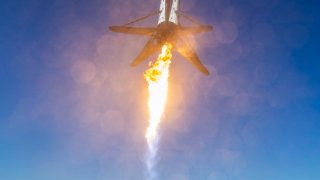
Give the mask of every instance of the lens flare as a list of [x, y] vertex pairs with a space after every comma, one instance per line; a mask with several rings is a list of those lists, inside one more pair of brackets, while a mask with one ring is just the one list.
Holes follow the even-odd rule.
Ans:
[[157, 61], [153, 64], [150, 64], [150, 68], [145, 72], [144, 76], [148, 84], [149, 97], [148, 101], [149, 115], [149, 125], [147, 131], [145, 135], [148, 145], [148, 150], [146, 162], [148, 170], [149, 175], [149, 179], [153, 179], [154, 174], [153, 168], [155, 164], [157, 151], [158, 147], [159, 137], [159, 125], [161, 121], [162, 114], [163, 114], [167, 98], [168, 90], [169, 67], [171, 62], [172, 53], [171, 52], [172, 46], [170, 43], [166, 43], [162, 48], [162, 50], [158, 57]]

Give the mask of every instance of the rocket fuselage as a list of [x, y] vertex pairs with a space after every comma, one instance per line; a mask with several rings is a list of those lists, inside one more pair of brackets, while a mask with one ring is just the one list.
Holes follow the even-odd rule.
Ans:
[[178, 25], [178, 13], [180, 2], [179, 0], [161, 0], [160, 8], [159, 11], [160, 11], [159, 16], [158, 25], [162, 24], [163, 23], [168, 23], [170, 22]]
[[110, 30], [114, 32], [139, 35], [150, 36], [150, 38], [138, 56], [134, 60], [131, 64], [131, 66], [135, 66], [139, 64], [146, 59], [151, 55], [156, 52], [160, 50], [162, 46], [166, 43], [171, 43], [174, 50], [175, 50], [196, 67], [202, 72], [207, 75], [210, 73], [208, 71], [201, 62], [200, 59], [192, 47], [188, 43], [184, 38], [186, 35], [195, 34], [211, 31], [213, 26], [207, 25], [202, 25], [187, 27], [181, 26], [179, 22], [179, 10], [180, 0], [161, 0], [158, 23], [157, 27], [153, 28], [135, 27], [131, 27], [126, 25], [122, 26], [111, 26]]
[[176, 30], [177, 30], [179, 26], [178, 16], [179, 4], [180, 6], [179, 0], [161, 0], [159, 17], [157, 29], [156, 33], [154, 33], [154, 37], [158, 40], [158, 44], [162, 45], [168, 42], [172, 44], [174, 46], [177, 39], [175, 36], [176, 36]]

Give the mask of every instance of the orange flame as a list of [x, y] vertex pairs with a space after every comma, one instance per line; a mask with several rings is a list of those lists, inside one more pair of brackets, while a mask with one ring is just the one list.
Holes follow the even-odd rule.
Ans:
[[149, 126], [145, 135], [150, 149], [153, 149], [156, 142], [158, 138], [158, 129], [164, 109], [166, 103], [168, 90], [169, 67], [171, 62], [172, 52], [171, 54], [172, 44], [167, 43], [162, 47], [162, 51], [159, 55], [157, 60], [154, 64], [150, 64], [151, 67], [145, 72], [144, 76], [148, 84], [149, 97], [148, 104], [150, 117], [149, 122]]

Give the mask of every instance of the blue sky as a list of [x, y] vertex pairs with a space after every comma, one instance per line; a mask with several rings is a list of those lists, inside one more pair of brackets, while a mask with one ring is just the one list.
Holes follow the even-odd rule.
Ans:
[[[161, 128], [162, 139], [160, 145], [157, 168], [159, 179], [182, 180], [271, 180], [320, 180], [320, 79], [319, 46], [320, 14], [317, 0], [268, 0], [246, 0], [242, 1], [220, 0], [211, 1], [181, 0], [182, 10], [215, 27], [213, 32], [190, 38], [211, 75], [207, 77], [201, 74], [178, 54], [174, 54], [171, 70], [169, 97]], [[115, 0], [69, 1], [56, 0], [48, 1], [33, 0], [27, 1], [1, 1], [0, 15], [0, 179], [37, 180], [75, 179], [79, 180], [96, 179], [145, 179], [145, 169], [143, 160], [146, 147], [144, 135], [147, 124], [148, 112], [146, 107], [147, 93], [143, 73], [147, 66], [146, 62], [135, 69], [128, 66], [144, 45], [146, 38], [114, 34], [108, 31], [108, 25], [120, 24], [158, 8], [159, 1], [119, 1]], [[156, 18], [152, 18], [143, 24], [151, 26], [156, 25]]]

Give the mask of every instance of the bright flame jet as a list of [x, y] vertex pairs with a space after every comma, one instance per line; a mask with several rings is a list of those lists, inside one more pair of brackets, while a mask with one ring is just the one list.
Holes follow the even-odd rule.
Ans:
[[[153, 54], [160, 51], [163, 46], [167, 43], [172, 44], [174, 50], [175, 50], [191, 63], [199, 70], [206, 75], [209, 75], [209, 71], [205, 68], [197, 54], [184, 38], [186, 35], [202, 33], [210, 31], [214, 28], [209, 25], [203, 25], [199, 23], [189, 16], [178, 10], [180, 4], [179, 0], [161, 0], [160, 10], [149, 14], [140, 18], [134, 20], [122, 26], [111, 26], [110, 29], [111, 31], [116, 32], [130, 34], [150, 36], [150, 38], [147, 42], [143, 49], [140, 53], [134, 60], [131, 64], [131, 66], [135, 66], [139, 64]], [[146, 27], [135, 27], [129, 26], [134, 23], [145, 19], [153, 15], [156, 15], [159, 14], [159, 18], [157, 27], [152, 28]], [[180, 15], [184, 17], [192, 22], [198, 25], [187, 27], [183, 26], [179, 23], [179, 19]]]
[[148, 83], [149, 99], [148, 98], [149, 115], [150, 113], [149, 124], [145, 135], [148, 145], [148, 152], [146, 158], [146, 163], [148, 171], [148, 180], [156, 179], [156, 172], [154, 171], [154, 167], [157, 159], [156, 158], [159, 142], [160, 137], [159, 132], [159, 127], [164, 110], [167, 98], [168, 89], [169, 67], [171, 62], [172, 52], [171, 54], [172, 44], [166, 43], [162, 48], [162, 50], [158, 57], [157, 61], [153, 64], [150, 64], [150, 68], [144, 74], [145, 78]]
[[149, 144], [155, 141], [158, 125], [160, 121], [166, 103], [168, 87], [169, 70], [169, 66], [171, 62], [171, 58], [172, 56], [171, 52], [172, 44], [166, 44], [162, 47], [162, 51], [158, 57], [157, 61], [145, 72], [144, 76], [149, 85], [148, 90], [149, 88], [149, 100], [148, 104], [150, 113], [150, 126], [149, 126], [146, 134], [146, 138]]

